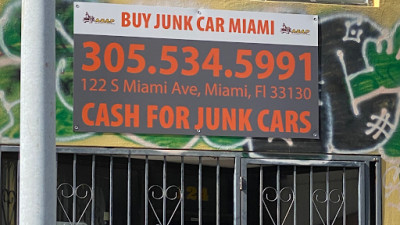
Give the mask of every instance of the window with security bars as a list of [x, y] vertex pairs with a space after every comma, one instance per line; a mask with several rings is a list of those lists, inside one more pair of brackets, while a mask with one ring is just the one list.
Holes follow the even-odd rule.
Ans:
[[242, 216], [242, 225], [251, 224], [271, 224], [275, 225], [292, 224], [313, 224], [336, 225], [381, 224], [380, 205], [379, 195], [381, 190], [380, 182], [374, 183], [379, 179], [380, 169], [380, 162], [367, 163], [360, 161], [334, 160], [336, 161], [316, 160], [306, 161], [270, 159], [244, 159], [241, 166], [243, 181], [242, 205], [241, 209], [247, 211]]
[[147, 224], [159, 225], [176, 224], [214, 224], [229, 225], [234, 224], [233, 210], [234, 206], [233, 196], [234, 164], [234, 157], [211, 157], [201, 154], [197, 156], [163, 156], [145, 155], [123, 156], [82, 155], [72, 154], [59, 154], [58, 159], [57, 218], [58, 224], [77, 224], [81, 225], [98, 224], [105, 225], [118, 224], [122, 225]]
[[342, 224], [355, 225], [360, 224], [358, 220], [358, 168], [352, 168], [321, 167], [299, 166], [279, 166], [270, 165], [248, 169], [248, 191], [247, 206], [257, 210], [248, 210], [247, 219], [248, 224]]
[[[328, 156], [320, 155], [307, 157], [303, 155], [297, 160], [295, 155], [285, 156], [254, 154], [244, 155], [240, 152], [206, 151], [172, 151], [134, 150], [125, 152], [117, 149], [86, 149], [84, 155], [80, 149], [68, 149], [58, 148], [57, 205], [57, 225], [174, 225], [215, 224], [220, 225], [295, 224], [369, 224], [381, 224], [380, 158], [370, 156]], [[0, 225], [18, 225], [18, 148], [0, 146], [1, 168], [1, 187], [2, 193], [0, 219]]]
[[17, 218], [18, 192], [17, 194], [18, 186], [17, 180], [18, 174], [18, 154], [14, 153], [4, 152], [6, 153], [0, 152], [1, 162], [1, 168], [0, 166], [1, 171], [0, 176], [1, 174], [1, 197], [0, 220], [0, 225], [17, 225]]
[[312, 3], [316, 3], [329, 4], [333, 4], [352, 5], [359, 5], [372, 6], [373, 4], [373, 0], [265, 0], [263, 1], [278, 2], [293, 2]]

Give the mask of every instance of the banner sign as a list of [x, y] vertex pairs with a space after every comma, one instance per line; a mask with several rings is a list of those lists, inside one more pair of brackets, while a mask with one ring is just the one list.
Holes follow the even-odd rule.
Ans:
[[298, 138], [319, 138], [318, 47], [318, 17], [310, 15], [284, 14], [200, 9], [74, 2], [74, 131], [162, 134], [174, 134], [220, 136], [267, 137]]

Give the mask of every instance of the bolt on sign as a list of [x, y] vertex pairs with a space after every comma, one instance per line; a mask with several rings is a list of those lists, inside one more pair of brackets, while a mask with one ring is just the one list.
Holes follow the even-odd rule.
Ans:
[[81, 131], [131, 133], [230, 136], [299, 138], [319, 138], [318, 79], [318, 17], [313, 15], [285, 14], [235, 11], [112, 4], [74, 2], [74, 131]]

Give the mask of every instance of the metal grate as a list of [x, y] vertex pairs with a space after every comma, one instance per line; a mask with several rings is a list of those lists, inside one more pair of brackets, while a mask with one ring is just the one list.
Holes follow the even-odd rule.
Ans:
[[[272, 224], [276, 225], [295, 224], [381, 224], [380, 159], [370, 156], [351, 156], [301, 155], [272, 155], [235, 152], [213, 151], [179, 151], [108, 149], [98, 148], [57, 148], [58, 153], [57, 200], [57, 225], [173, 225], [212, 224], [222, 225], [241, 224]], [[10, 146], [1, 146], [1, 186], [4, 191], [2, 197], [1, 224], [11, 225], [18, 224], [17, 217], [18, 147]]]
[[381, 191], [379, 182], [371, 184], [369, 180], [378, 181], [376, 174], [380, 174], [380, 163], [360, 161], [338, 160], [309, 160], [305, 161], [272, 159], [242, 159], [242, 171], [241, 175], [244, 183], [242, 195], [242, 210], [246, 212], [242, 214], [242, 225], [251, 224], [272, 224], [276, 225], [293, 224], [322, 224], [326, 225], [341, 224], [381, 224], [380, 202], [370, 196], [371, 191], [376, 194]]
[[[233, 156], [209, 157], [203, 153], [186, 156], [174, 155], [160, 155], [142, 154], [118, 156], [63, 154], [58, 154], [58, 221], [68, 224], [157, 224], [161, 225], [176, 224], [234, 224], [233, 207], [233, 188], [235, 158]], [[224, 191], [221, 195], [221, 187]]]
[[[248, 193], [254, 193], [254, 196], [248, 196], [248, 204], [255, 202], [249, 199], [259, 198], [259, 207], [258, 216], [252, 216], [256, 211], [248, 212], [248, 224], [315, 224], [346, 224], [346, 222], [351, 220], [357, 221], [357, 204], [358, 200], [356, 195], [357, 191], [358, 169], [324, 167], [292, 166], [268, 166], [260, 165], [260, 168], [249, 168], [248, 171], [252, 177], [256, 177], [258, 172], [258, 178], [248, 182], [248, 186], [257, 186], [250, 189], [258, 189]], [[353, 193], [347, 197], [346, 193]], [[255, 221], [257, 217], [259, 221]], [[350, 218], [355, 216], [355, 219]], [[304, 215], [300, 217], [297, 215]]]
[[12, 225], [16, 224], [17, 218], [17, 195], [18, 185], [17, 181], [18, 173], [18, 155], [13, 153], [4, 153], [0, 152], [1, 164], [1, 196], [1, 203], [0, 216], [1, 220], [0, 224], [8, 225]]

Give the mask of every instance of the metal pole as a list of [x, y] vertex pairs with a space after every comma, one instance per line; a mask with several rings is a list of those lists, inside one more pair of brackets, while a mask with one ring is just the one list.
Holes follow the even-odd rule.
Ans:
[[55, 0], [22, 0], [21, 71], [20, 144], [20, 188], [19, 221], [21, 225], [54, 225], [56, 221], [56, 166], [55, 133]]

